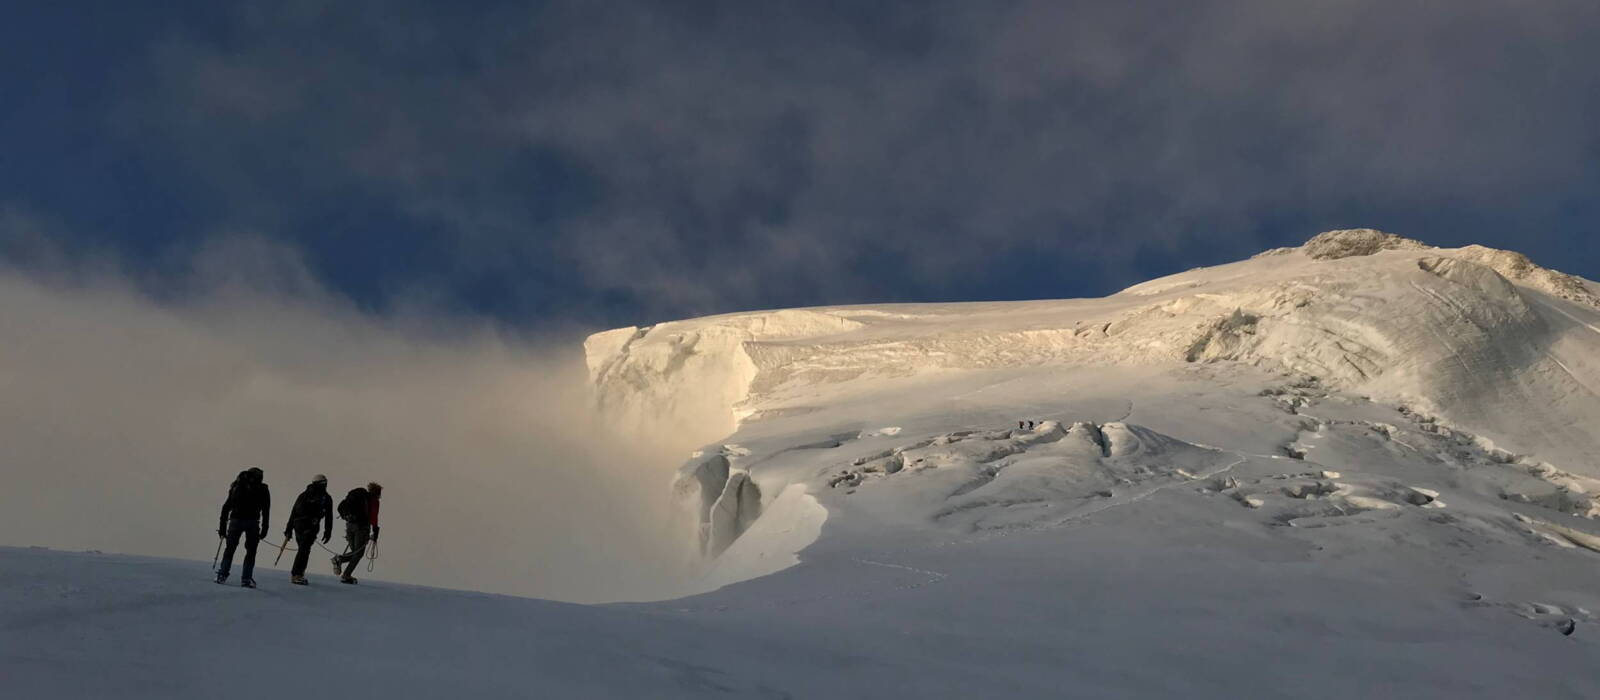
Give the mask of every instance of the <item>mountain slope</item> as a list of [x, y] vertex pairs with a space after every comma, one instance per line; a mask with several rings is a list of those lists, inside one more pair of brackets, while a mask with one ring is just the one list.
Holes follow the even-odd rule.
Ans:
[[[1301, 456], [1296, 444], [1355, 426], [1467, 441], [1495, 467], [1472, 473], [1466, 486], [1478, 494], [1551, 504], [1560, 513], [1591, 514], [1600, 472], [1588, 458], [1600, 448], [1594, 420], [1600, 413], [1600, 305], [1589, 282], [1536, 266], [1519, 254], [1476, 247], [1444, 250], [1369, 229], [1323, 233], [1301, 248], [1275, 250], [1246, 261], [1153, 280], [1104, 299], [1005, 303], [841, 307], [735, 314], [597, 334], [588, 343], [597, 403], [615, 422], [643, 429], [698, 429], [707, 441], [725, 437], [735, 448], [715, 447], [683, 468], [676, 487], [690, 529], [685, 538], [703, 555], [716, 555], [759, 519], [759, 511], [794, 484], [813, 494], [856, 466], [860, 477], [889, 476], [905, 464], [898, 456], [861, 454], [837, 446], [849, 442], [899, 453], [967, 431], [1002, 429], [1018, 420], [1123, 422], [1134, 416], [1144, 428], [1225, 450]], [[1248, 422], [1196, 422], [1191, 385], [1224, 392], [1218, 407]], [[1432, 463], [1444, 447], [1421, 446], [1393, 461]], [[924, 522], [955, 503], [908, 504]], [[1301, 414], [1302, 406], [1337, 403], [1332, 420]], [[906, 439], [895, 442], [867, 434], [886, 425]], [[1066, 432], [1096, 442], [1103, 425]], [[977, 459], [996, 473], [1016, 460]], [[1465, 472], [1463, 457], [1442, 462]], [[1262, 404], [1280, 411], [1257, 416]], [[1086, 400], [1101, 406], [1084, 413]]]
[[[1407, 509], [1375, 530], [1366, 525], [1324, 528], [1318, 545], [1287, 528], [1255, 527], [1237, 515], [1257, 513], [1228, 498], [1169, 487], [1077, 517], [1070, 526], [928, 540], [886, 530], [876, 521], [842, 511], [797, 567], [689, 599], [634, 606], [583, 606], [383, 584], [343, 587], [315, 574], [311, 588], [293, 587], [265, 571], [258, 591], [207, 582], [204, 563], [0, 548], [0, 677], [14, 697], [271, 698], [315, 688], [391, 697], [883, 697], [1219, 697], [1484, 696], [1578, 698], [1592, 694], [1600, 635], [1585, 611], [1595, 570], [1574, 568], [1558, 549], [1514, 541], [1464, 543], [1461, 526], [1429, 519], [1442, 511]], [[1246, 482], [1262, 465], [1249, 461], [1227, 472]], [[1577, 618], [1577, 632], [1565, 637], [1558, 626]]]
[[596, 400], [613, 424], [686, 434], [707, 444], [672, 479], [685, 560], [698, 578], [691, 596], [663, 602], [591, 607], [380, 584], [291, 588], [265, 572], [257, 592], [210, 585], [203, 564], [0, 548], [0, 677], [28, 697], [274, 697], [299, 687], [362, 685], [398, 697], [883, 697], [1592, 697], [1600, 682], [1600, 592], [1595, 419], [1600, 411], [1600, 318], [1591, 283], [1536, 266], [1513, 253], [1473, 248], [1444, 250], [1370, 230], [1325, 233], [1304, 246], [1144, 283], [1102, 300], [840, 307], [727, 315], [596, 334], [587, 344]]
[[[434, 697], [519, 698], [701, 697], [709, 693], [781, 698], [768, 684], [789, 681], [782, 662], [796, 652], [782, 640], [747, 636], [725, 628], [638, 612], [390, 584], [341, 586], [330, 576], [314, 576], [311, 587], [289, 586], [284, 575], [261, 575], [259, 590], [210, 584], [205, 563], [0, 547], [0, 686], [12, 698], [282, 698], [317, 690], [363, 697], [413, 698]], [[771, 651], [729, 664], [729, 647], [759, 645]]]
[[[1599, 407], [1590, 388], [1600, 383], [1600, 306], [1591, 283], [1536, 266], [1519, 254], [1477, 247], [1438, 249], [1367, 229], [1324, 233], [1299, 249], [1281, 249], [1238, 263], [1197, 270], [1140, 284], [1105, 299], [1027, 302], [836, 307], [733, 314], [599, 333], [586, 344], [599, 407], [629, 426], [683, 423], [715, 440], [742, 419], [820, 408], [818, 401], [800, 406], [796, 399], [874, 378], [909, 377], [964, 370], [1098, 366], [1165, 366], [1231, 360], [1282, 373], [1316, 376], [1330, 387], [1395, 402], [1412, 402], [1492, 432], [1499, 427], [1474, 399], [1493, 395], [1497, 410], [1510, 398], [1545, 414], [1591, 415]], [[1594, 447], [1593, 435], [1569, 433], [1568, 438]], [[1547, 411], [1551, 400], [1578, 402]], [[1545, 434], [1528, 441], [1551, 448]]]
[[[1304, 246], [1152, 281], [1100, 300], [842, 307], [736, 314], [599, 334], [589, 344], [598, 404], [617, 421], [649, 428], [681, 419], [687, 401], [727, 433], [682, 466], [674, 485], [688, 559], [713, 599], [755, 601], [785, 580], [832, 582], [824, 573], [875, 565], [895, 569], [975, 629], [996, 627], [1067, 594], [1105, 606], [1130, 625], [1155, 625], [1195, 645], [1164, 660], [1179, 669], [1199, 665], [1247, 677], [1260, 672], [1249, 659], [1325, 653], [1390, 670], [1349, 687], [1392, 691], [1395, 657], [1419, 664], [1417, 680], [1471, 694], [1515, 674], [1500, 651], [1481, 657], [1484, 666], [1422, 669], [1429, 654], [1478, 658], [1473, 645], [1496, 635], [1536, 628], [1567, 643], [1586, 644], [1600, 604], [1591, 584], [1600, 574], [1595, 421], [1600, 413], [1600, 318], [1591, 283], [1534, 265], [1515, 253], [1478, 248], [1440, 249], [1369, 229], [1323, 233]], [[1576, 696], [1600, 675], [1549, 661], [1526, 660], [1539, 673], [1574, 676], [1581, 684], [1548, 691]], [[1112, 625], [1099, 611], [1071, 604], [1072, 625]], [[1164, 645], [1141, 636], [1115, 654], [1137, 654]], [[1317, 695], [1280, 678], [1275, 692]], [[1337, 669], [1301, 667], [1326, 684]], [[1108, 651], [1076, 650], [1098, 667]], [[1210, 631], [1176, 624], [1203, 618]]]

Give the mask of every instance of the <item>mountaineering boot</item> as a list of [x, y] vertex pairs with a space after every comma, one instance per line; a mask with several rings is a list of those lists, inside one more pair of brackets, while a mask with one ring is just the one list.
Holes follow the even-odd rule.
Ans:
[[226, 582], [229, 575], [226, 573], [217, 573], [215, 579], [215, 583], [219, 584], [223, 584]]
[[301, 576], [291, 576], [290, 580], [292, 584], [297, 585], [308, 585], [308, 581], [305, 577]]
[[356, 584], [358, 583], [357, 579], [351, 576], [341, 576], [340, 582], [344, 584]]
[[241, 587], [254, 589], [257, 585], [253, 579], [243, 579], [241, 582]]

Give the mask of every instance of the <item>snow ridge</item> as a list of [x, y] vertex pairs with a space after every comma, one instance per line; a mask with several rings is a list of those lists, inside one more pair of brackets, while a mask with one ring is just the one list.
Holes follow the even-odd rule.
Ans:
[[1385, 374], [1401, 378], [1389, 386], [1391, 396], [1433, 401], [1467, 380], [1459, 375], [1488, 365], [1523, 366], [1542, 353], [1553, 329], [1524, 299], [1522, 288], [1600, 309], [1600, 302], [1581, 279], [1536, 266], [1519, 254], [1473, 246], [1456, 250], [1440, 249], [1369, 228], [1319, 233], [1293, 257], [1272, 256], [1152, 281], [1103, 300], [824, 308], [736, 314], [596, 333], [586, 344], [596, 400], [602, 411], [624, 427], [693, 434], [706, 443], [732, 431], [743, 418], [777, 410], [782, 396], [817, 386], [945, 371], [1008, 367], [1163, 364], [1173, 362], [1239, 361], [1313, 375], [1352, 390]]

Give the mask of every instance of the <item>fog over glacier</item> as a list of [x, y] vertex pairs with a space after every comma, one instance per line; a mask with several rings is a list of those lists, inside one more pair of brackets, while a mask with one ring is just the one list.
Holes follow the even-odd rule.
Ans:
[[[604, 439], [588, 412], [578, 343], [506, 335], [492, 326], [416, 313], [377, 318], [323, 294], [286, 251], [245, 239], [206, 250], [184, 266], [182, 295], [121, 274], [110, 263], [43, 272], [0, 271], [0, 507], [0, 544], [112, 551], [205, 560], [213, 552], [219, 508], [232, 477], [247, 466], [261, 466], [274, 493], [270, 540], [278, 542], [294, 498], [315, 473], [327, 474], [335, 497], [372, 479], [385, 485], [382, 546], [374, 577], [471, 589], [583, 601], [646, 597], [670, 592], [671, 574], [659, 535], [668, 478], [685, 447], [635, 434], [625, 441]], [[331, 549], [342, 548], [342, 523], [337, 523]], [[262, 545], [261, 564], [270, 564], [276, 549]], [[312, 558], [313, 572], [326, 568], [325, 555]]]

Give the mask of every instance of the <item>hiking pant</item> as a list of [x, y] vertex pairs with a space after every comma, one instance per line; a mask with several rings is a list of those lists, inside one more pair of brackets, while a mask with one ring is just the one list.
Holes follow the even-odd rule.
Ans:
[[306, 571], [308, 560], [316, 539], [317, 530], [315, 528], [305, 531], [295, 531], [294, 536], [297, 549], [291, 570], [291, 575], [295, 577], [303, 577]]
[[346, 536], [349, 552], [339, 555], [338, 560], [346, 565], [343, 573], [343, 577], [351, 577], [355, 569], [364, 555], [370, 537], [371, 529], [369, 525], [364, 523], [346, 522]]
[[246, 551], [242, 566], [242, 580], [252, 580], [259, 537], [259, 523], [257, 519], [230, 519], [226, 531], [226, 545], [218, 573], [225, 576], [229, 573], [234, 555], [241, 536], [244, 535]]

